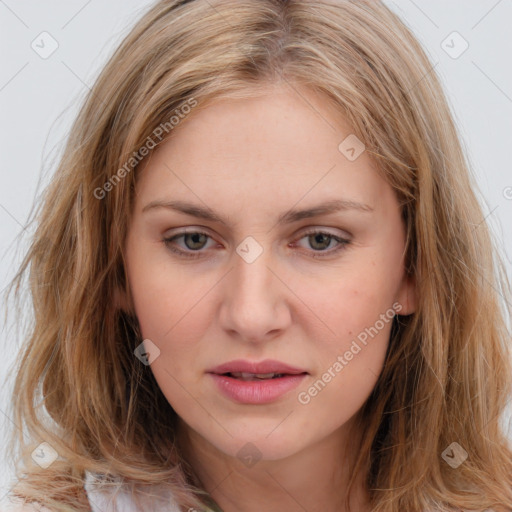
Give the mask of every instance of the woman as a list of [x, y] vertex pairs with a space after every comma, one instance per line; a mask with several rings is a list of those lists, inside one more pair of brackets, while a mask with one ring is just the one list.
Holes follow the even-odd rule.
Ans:
[[510, 294], [504, 271], [497, 258], [442, 88], [422, 48], [398, 17], [378, 1], [220, 0], [213, 2], [164, 0], [143, 16], [104, 68], [74, 124], [63, 159], [38, 211], [38, 230], [15, 282], [18, 288], [29, 267], [35, 318], [17, 373], [14, 395], [17, 425], [26, 424], [30, 439], [14, 434], [23, 451], [13, 497], [55, 510], [252, 510], [404, 511], [512, 509], [512, 455], [499, 421], [511, 390], [510, 339], [498, 289]]

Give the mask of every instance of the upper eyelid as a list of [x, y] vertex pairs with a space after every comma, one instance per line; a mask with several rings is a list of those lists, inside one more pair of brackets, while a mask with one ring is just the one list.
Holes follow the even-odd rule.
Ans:
[[[334, 235], [324, 228], [309, 227], [298, 236], [294, 238], [293, 245], [309, 235], [318, 233], [327, 234], [331, 239], [336, 241], [337, 245], [335, 247], [325, 251], [307, 251], [314, 260], [328, 260], [329, 257], [334, 257], [342, 251], [346, 250], [353, 242], [352, 236], [347, 237]], [[196, 260], [203, 257], [207, 257], [205, 253], [208, 252], [203, 248], [196, 251], [188, 249], [171, 247], [176, 243], [174, 239], [180, 238], [187, 234], [203, 234], [215, 242], [215, 238], [210, 236], [207, 232], [196, 229], [184, 230], [164, 238], [163, 242], [171, 252], [176, 253], [180, 257], [192, 260]]]
[[[337, 239], [338, 244], [348, 243], [352, 243], [352, 235], [348, 234], [334, 234], [328, 230], [333, 228], [309, 227], [300, 232], [298, 235], [294, 236], [293, 243], [296, 243], [308, 235], [317, 234], [325, 234], [334, 239]], [[200, 228], [191, 228], [187, 229], [181, 229], [180, 231], [164, 236], [164, 241], [169, 242], [174, 241], [188, 234], [201, 234], [206, 235], [209, 239], [218, 243], [214, 236], [211, 236], [207, 229]], [[179, 249], [185, 252], [197, 253], [199, 254], [203, 249], [197, 251], [193, 251], [185, 249]]]
[[[352, 238], [351, 234], [344, 230], [340, 233], [333, 233], [328, 230], [336, 228], [330, 228], [315, 226], [312, 227], [304, 228], [295, 236], [296, 240], [313, 233], [323, 233], [329, 235], [333, 237], [346, 238], [344, 239]], [[203, 234], [215, 240], [215, 236], [211, 235], [208, 228], [199, 227], [195, 228], [194, 227], [190, 228], [176, 228], [178, 231], [163, 236], [167, 239], [172, 238], [176, 238], [183, 235], [190, 234]]]

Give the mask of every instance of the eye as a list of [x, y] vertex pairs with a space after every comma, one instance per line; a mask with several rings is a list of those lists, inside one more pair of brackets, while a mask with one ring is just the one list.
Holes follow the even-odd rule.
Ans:
[[[344, 249], [348, 245], [350, 244], [350, 240], [337, 236], [331, 233], [320, 230], [311, 230], [302, 234], [302, 237], [298, 240], [307, 239], [308, 243], [315, 250], [310, 254], [314, 258], [320, 258], [327, 257]], [[324, 250], [329, 247], [334, 240], [337, 244], [334, 249], [328, 251]]]
[[[202, 257], [207, 240], [212, 238], [207, 233], [199, 231], [185, 231], [163, 239], [163, 242], [169, 250], [181, 256], [188, 258], [197, 258]], [[349, 240], [342, 238], [331, 233], [319, 230], [312, 230], [303, 234], [298, 240], [307, 239], [309, 244], [314, 250], [310, 252], [312, 257], [317, 258], [327, 257], [343, 249], [350, 244]], [[178, 248], [176, 240], [183, 238], [185, 248]], [[327, 251], [326, 249], [330, 246], [332, 241], [337, 242], [335, 248]]]
[[[171, 237], [165, 238], [163, 240], [164, 244], [173, 252], [184, 257], [193, 258], [201, 257], [203, 255], [199, 251], [203, 248], [205, 243], [208, 238], [212, 238], [207, 233], [196, 231], [185, 231], [177, 234]], [[185, 250], [181, 249], [175, 247], [175, 240], [179, 239], [183, 238], [185, 245]]]

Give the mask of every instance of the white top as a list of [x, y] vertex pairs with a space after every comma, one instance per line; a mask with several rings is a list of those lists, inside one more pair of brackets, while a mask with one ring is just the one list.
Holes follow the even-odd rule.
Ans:
[[108, 486], [102, 486], [101, 481], [88, 472], [86, 472], [85, 489], [91, 506], [92, 512], [140, 512], [141, 510], [155, 512], [180, 512], [180, 508], [168, 490], [160, 491], [158, 496], [148, 497], [142, 496], [139, 498], [141, 505], [141, 509], [137, 509], [136, 505], [128, 491], [118, 484], [117, 488]]
[[[141, 508], [137, 507], [131, 496], [126, 489], [123, 489], [121, 485], [113, 486], [102, 486], [100, 479], [97, 478], [92, 474], [86, 471], [85, 488], [92, 512], [180, 512], [179, 506], [168, 491], [163, 491], [156, 497], [146, 498], [140, 497]], [[51, 512], [48, 508], [34, 504], [24, 504], [20, 500], [12, 501], [12, 505], [1, 511], [10, 512]]]

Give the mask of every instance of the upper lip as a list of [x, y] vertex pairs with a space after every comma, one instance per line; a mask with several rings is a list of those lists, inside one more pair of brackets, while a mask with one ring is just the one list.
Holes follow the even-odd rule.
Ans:
[[258, 362], [245, 360], [235, 360], [224, 363], [208, 370], [208, 373], [220, 374], [241, 372], [245, 373], [262, 374], [270, 373], [285, 374], [298, 374], [307, 373], [306, 370], [291, 366], [285, 363], [275, 360], [268, 360], [270, 359]]

